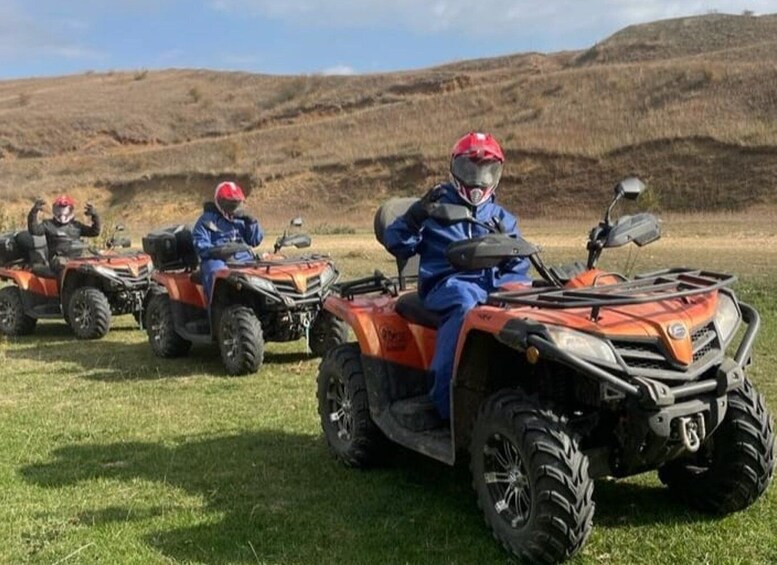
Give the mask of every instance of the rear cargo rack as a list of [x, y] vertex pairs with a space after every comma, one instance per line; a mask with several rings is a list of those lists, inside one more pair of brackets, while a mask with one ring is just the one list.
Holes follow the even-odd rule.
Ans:
[[732, 285], [737, 279], [734, 275], [684, 268], [674, 268], [639, 275], [632, 280], [611, 284], [573, 289], [559, 288], [534, 288], [525, 290], [496, 292], [489, 296], [488, 303], [495, 305], [518, 305], [549, 309], [592, 308], [592, 319], [597, 319], [600, 308], [648, 303], [692, 296], [709, 292]]
[[375, 293], [386, 294], [393, 296], [398, 296], [398, 277], [391, 278], [376, 270], [373, 275], [366, 277], [340, 283], [333, 285], [333, 290], [342, 297], [351, 300], [357, 296]]

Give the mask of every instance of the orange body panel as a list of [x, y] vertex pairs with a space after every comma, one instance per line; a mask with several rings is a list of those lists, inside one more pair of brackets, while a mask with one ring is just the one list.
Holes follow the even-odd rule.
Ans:
[[[597, 320], [591, 320], [591, 308], [561, 309], [557, 310], [526, 307], [511, 307], [481, 306], [469, 313], [463, 326], [462, 335], [472, 330], [480, 330], [493, 334], [498, 333], [509, 320], [516, 318], [529, 319], [546, 324], [561, 326], [609, 338], [659, 338], [677, 362], [690, 366], [693, 360], [691, 334], [694, 329], [710, 321], [717, 309], [717, 291], [685, 298], [601, 309]], [[680, 339], [671, 338], [668, 327], [681, 322], [686, 328], [685, 336]]]
[[202, 286], [191, 281], [191, 274], [187, 272], [157, 272], [152, 273], [152, 280], [165, 287], [171, 300], [177, 301], [203, 309], [207, 308], [205, 297]]
[[148, 265], [151, 261], [150, 256], [143, 253], [128, 255], [121, 255], [110, 251], [101, 252], [99, 256], [89, 256], [70, 259], [66, 264], [63, 271], [63, 279], [67, 277], [67, 274], [83, 265], [98, 264], [107, 266], [112, 268], [119, 267], [128, 268], [133, 275], [136, 276], [140, 268]]
[[612, 284], [622, 282], [622, 279], [617, 276], [601, 270], [599, 269], [590, 269], [571, 279], [565, 286], [565, 288], [579, 288]]
[[348, 323], [355, 332], [363, 354], [418, 369], [425, 369], [430, 365], [435, 346], [436, 330], [409, 323], [395, 312], [396, 299], [386, 296], [348, 300], [340, 297], [330, 296], [325, 303], [325, 308]]
[[[239, 272], [247, 275], [265, 278], [274, 282], [284, 282], [293, 284], [297, 291], [304, 293], [307, 289], [308, 279], [321, 274], [329, 266], [329, 262], [325, 260], [314, 260], [308, 261], [300, 260], [291, 263], [265, 264], [253, 265], [246, 267], [233, 267], [217, 273], [216, 279], [227, 277], [230, 272]], [[272, 256], [281, 260], [282, 256]]]
[[22, 268], [0, 268], [0, 279], [13, 281], [20, 289], [43, 296], [56, 299], [59, 295], [58, 281], [54, 279], [40, 277], [35, 275], [29, 270]]

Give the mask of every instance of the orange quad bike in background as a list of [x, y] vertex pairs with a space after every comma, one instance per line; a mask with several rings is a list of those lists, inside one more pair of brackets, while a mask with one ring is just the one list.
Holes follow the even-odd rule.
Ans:
[[[425, 309], [417, 293], [405, 287], [418, 261], [399, 262], [399, 277], [374, 276], [340, 284], [324, 305], [326, 310], [350, 323], [358, 341], [332, 348], [321, 362], [318, 377], [318, 399], [322, 428], [332, 453], [348, 466], [367, 467], [385, 458], [389, 441], [453, 466], [468, 451], [473, 485], [479, 506], [497, 541], [525, 562], [558, 563], [582, 549], [592, 529], [594, 477], [625, 477], [657, 469], [660, 480], [679, 498], [700, 511], [722, 514], [744, 510], [766, 491], [774, 468], [773, 421], [763, 399], [746, 375], [761, 318], [753, 308], [739, 300], [731, 289], [735, 276], [686, 268], [667, 269], [630, 278], [596, 268], [602, 250], [633, 242], [640, 247], [660, 238], [660, 224], [653, 214], [641, 213], [610, 221], [611, 212], [620, 198], [636, 199], [645, 186], [633, 177], [618, 184], [604, 219], [589, 235], [587, 264], [549, 269], [542, 261], [535, 245], [497, 233], [452, 244], [445, 254], [455, 269], [473, 272], [525, 256], [542, 278], [528, 287], [497, 291], [468, 314], [459, 336], [451, 392], [451, 421], [441, 421], [426, 396], [433, 380], [428, 370], [434, 351], [438, 315]], [[376, 237], [382, 242], [384, 228], [407, 209], [414, 199], [399, 199], [385, 203], [376, 216]], [[439, 203], [430, 214], [440, 222], [474, 222], [467, 207]]]
[[[348, 325], [321, 308], [340, 274], [327, 256], [317, 255], [289, 258], [278, 254], [283, 247], [310, 247], [310, 237], [305, 234], [284, 232], [276, 241], [273, 252], [249, 262], [230, 262], [229, 258], [239, 251], [251, 250], [243, 243], [231, 243], [214, 250], [214, 256], [221, 256], [227, 263], [227, 269], [216, 274], [210, 309], [207, 304], [190, 229], [182, 225], [153, 232], [143, 239], [144, 248], [153, 258], [156, 270], [152, 277], [154, 282], [145, 320], [149, 342], [156, 356], [167, 358], [185, 355], [193, 344], [218, 344], [224, 366], [230, 375], [242, 375], [257, 372], [263, 362], [265, 341], [287, 342], [306, 338], [311, 353], [321, 356], [330, 348], [348, 341]], [[299, 218], [292, 221], [294, 227], [302, 226]]]
[[0, 235], [0, 280], [11, 284], [0, 289], [0, 332], [6, 335], [27, 335], [33, 332], [39, 319], [53, 319], [64, 318], [79, 339], [101, 339], [110, 329], [112, 315], [133, 314], [139, 321], [150, 283], [150, 257], [142, 253], [116, 250], [131, 246], [129, 238], [117, 236], [117, 232], [124, 230], [123, 226], [118, 226], [106, 244], [107, 250], [95, 250], [78, 241], [73, 242], [69, 258], [61, 272], [56, 273], [48, 266], [48, 255], [45, 237], [31, 235], [27, 230]]

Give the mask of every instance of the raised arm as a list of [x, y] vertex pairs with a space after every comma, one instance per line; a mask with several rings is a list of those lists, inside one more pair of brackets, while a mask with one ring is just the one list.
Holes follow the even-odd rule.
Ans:
[[27, 220], [27, 227], [30, 234], [37, 236], [45, 235], [45, 228], [42, 222], [39, 221], [38, 216], [45, 204], [45, 201], [39, 198], [35, 202], [28, 215]]

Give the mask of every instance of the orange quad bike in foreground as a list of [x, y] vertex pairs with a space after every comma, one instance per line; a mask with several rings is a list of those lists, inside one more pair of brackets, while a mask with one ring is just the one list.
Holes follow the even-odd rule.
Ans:
[[[251, 249], [243, 243], [230, 243], [212, 252], [227, 261], [227, 269], [216, 274], [210, 309], [207, 304], [190, 229], [184, 225], [153, 232], [143, 239], [144, 249], [153, 257], [156, 270], [152, 277], [154, 282], [145, 319], [149, 342], [156, 356], [168, 358], [186, 355], [193, 344], [218, 344], [224, 366], [230, 375], [242, 375], [257, 372], [263, 362], [265, 341], [287, 342], [306, 338], [311, 353], [321, 356], [330, 348], [348, 341], [348, 325], [321, 308], [340, 275], [328, 256], [318, 255], [288, 258], [278, 254], [283, 247], [310, 247], [310, 238], [307, 234], [285, 232], [276, 241], [273, 252], [249, 262], [230, 262], [229, 258], [238, 252]], [[294, 227], [302, 226], [299, 218], [292, 221]]]
[[117, 236], [117, 232], [124, 230], [123, 226], [118, 226], [106, 244], [107, 250], [98, 250], [86, 246], [80, 241], [73, 242], [70, 251], [71, 256], [60, 273], [56, 273], [48, 266], [48, 255], [45, 236], [32, 236], [27, 230], [0, 235], [0, 280], [10, 284], [0, 289], [0, 332], [6, 335], [27, 335], [33, 333], [38, 320], [64, 318], [79, 339], [101, 339], [110, 329], [112, 315], [133, 314], [139, 321], [150, 282], [151, 259], [143, 253], [117, 250], [131, 246], [129, 238]]
[[[679, 498], [698, 510], [721, 514], [744, 510], [764, 493], [772, 477], [774, 462], [773, 417], [746, 374], [760, 322], [758, 313], [731, 291], [734, 276], [686, 268], [669, 269], [630, 278], [596, 268], [602, 250], [631, 243], [642, 246], [660, 238], [660, 224], [653, 214], [641, 213], [610, 220], [611, 211], [621, 198], [636, 199], [645, 186], [634, 177], [619, 183], [604, 220], [589, 234], [587, 264], [551, 269], [542, 262], [537, 247], [522, 239], [495, 234], [454, 243], [445, 252], [451, 264], [460, 271], [481, 270], [520, 257], [529, 258], [542, 279], [523, 289], [500, 290], [468, 314], [459, 336], [451, 392], [451, 421], [441, 421], [426, 398], [432, 379], [428, 371], [434, 350], [438, 315], [424, 309], [417, 293], [406, 289], [407, 276], [418, 264], [401, 263], [398, 279], [381, 275], [343, 283], [325, 303], [326, 310], [350, 323], [358, 341], [331, 349], [321, 363], [318, 376], [318, 401], [322, 427], [332, 453], [348, 466], [367, 467], [385, 458], [390, 441], [452, 466], [467, 450], [477, 501], [494, 536], [506, 549], [527, 562], [558, 563], [579, 551], [592, 531], [594, 477], [625, 477], [657, 469], [660, 479]], [[387, 202], [376, 215], [376, 235], [381, 242], [384, 228], [408, 208], [412, 198]], [[438, 203], [430, 215], [441, 222], [474, 222], [467, 207]]]

